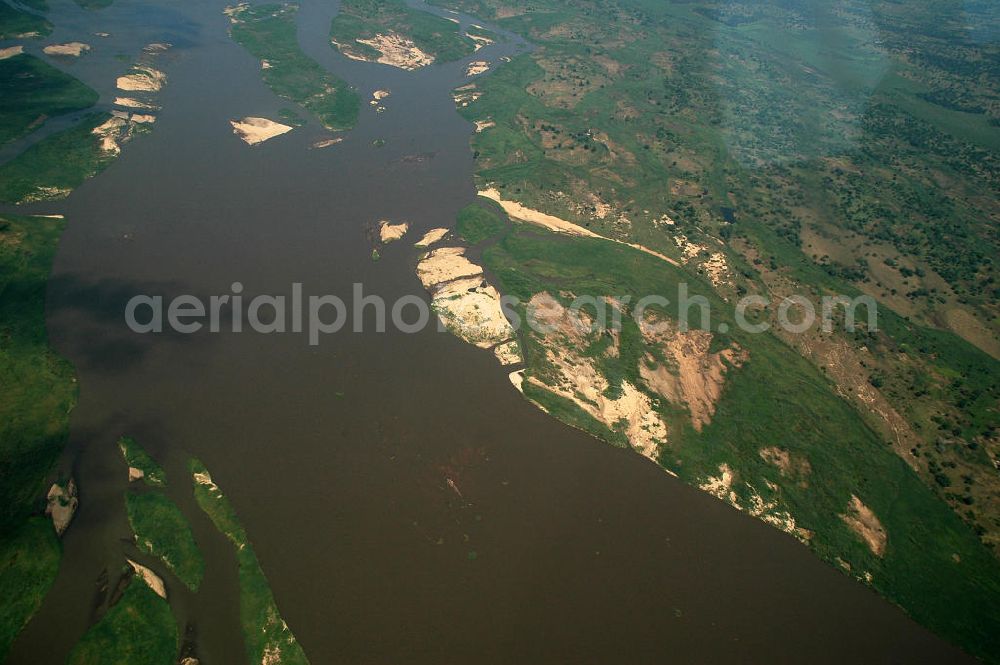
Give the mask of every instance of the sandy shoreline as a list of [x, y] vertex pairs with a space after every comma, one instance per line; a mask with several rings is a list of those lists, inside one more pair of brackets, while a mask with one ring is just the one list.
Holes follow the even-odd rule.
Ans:
[[674, 266], [681, 267], [679, 262], [657, 251], [636, 243], [631, 243], [613, 239], [593, 232], [579, 225], [546, 213], [528, 208], [517, 202], [503, 199], [498, 189], [491, 187], [478, 192], [479, 195], [497, 202], [511, 218], [541, 226], [555, 232], [582, 237], [600, 239], [628, 246], [667, 262]]
[[163, 599], [167, 598], [166, 590], [163, 580], [150, 569], [130, 559], [126, 559], [133, 569], [136, 575], [155, 593]]

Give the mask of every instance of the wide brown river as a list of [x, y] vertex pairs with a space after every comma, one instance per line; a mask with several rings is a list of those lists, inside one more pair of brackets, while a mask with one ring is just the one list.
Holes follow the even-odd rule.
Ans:
[[[432, 328], [418, 334], [340, 332], [312, 348], [302, 334], [137, 335], [124, 326], [124, 303], [135, 293], [221, 295], [242, 281], [245, 295], [288, 294], [295, 281], [308, 293], [350, 295], [353, 282], [388, 300], [424, 292], [414, 274], [414, 239], [431, 227], [452, 225], [456, 211], [475, 198], [469, 126], [455, 111], [449, 90], [465, 81], [463, 62], [411, 72], [347, 60], [328, 47], [327, 32], [338, 3], [304, 0], [298, 19], [303, 50], [357, 88], [365, 103], [374, 89], [391, 89], [383, 115], [364, 105], [358, 126], [337, 146], [309, 149], [325, 132], [314, 122], [252, 149], [233, 136], [228, 120], [245, 116], [277, 117], [285, 106], [261, 81], [258, 63], [228, 37], [222, 2], [117, 2], [103, 11], [83, 11], [68, 0], [49, 0], [56, 31], [47, 43], [80, 39], [95, 50], [77, 61], [57, 63], [101, 92], [104, 108], [114, 99], [114, 79], [149, 41], [174, 44], [156, 63], [169, 75], [154, 133], [130, 142], [114, 165], [61, 202], [24, 206], [25, 211], [67, 214], [51, 284], [48, 320], [53, 344], [76, 365], [81, 389], [65, 459], [80, 485], [81, 507], [65, 538], [61, 571], [44, 605], [16, 643], [10, 663], [60, 665], [93, 619], [98, 577], [135, 555], [123, 505], [127, 471], [115, 444], [121, 434], [134, 436], [166, 467], [170, 492], [190, 520], [206, 558], [206, 581], [195, 595], [167, 577], [178, 625], [191, 627], [203, 664], [244, 663], [234, 552], [194, 504], [184, 466], [189, 456], [201, 457], [235, 506], [259, 556], [283, 615], [313, 663], [469, 663], [950, 662], [963, 656], [859, 583], [826, 565], [795, 540], [672, 478], [639, 455], [610, 447], [550, 418], [520, 397], [493, 356]], [[407, 241], [387, 246], [375, 263], [365, 228], [379, 218], [408, 220], [412, 227]], [[493, 62], [523, 47], [511, 42], [479, 52]]]

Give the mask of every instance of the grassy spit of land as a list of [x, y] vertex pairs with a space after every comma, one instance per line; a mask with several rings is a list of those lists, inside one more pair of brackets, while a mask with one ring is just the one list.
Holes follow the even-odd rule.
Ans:
[[86, 180], [98, 174], [114, 161], [116, 154], [102, 149], [102, 138], [93, 131], [110, 120], [111, 116], [105, 113], [93, 113], [84, 118], [79, 124], [45, 138], [29, 147], [22, 153], [7, 163], [0, 165], [0, 201], [16, 203], [63, 198]]
[[272, 663], [276, 665], [307, 665], [309, 661], [291, 631], [282, 619], [275, 600], [246, 533], [229, 501], [214, 482], [208, 471], [200, 461], [193, 459], [188, 463], [193, 479], [196, 501], [209, 517], [218, 530], [230, 540], [236, 549], [239, 569], [240, 599], [240, 619], [244, 634], [247, 656], [252, 663]]
[[0, 39], [35, 38], [47, 35], [52, 31], [52, 25], [44, 18], [35, 14], [16, 8], [4, 0], [0, 0]]
[[485, 199], [480, 199], [477, 203], [471, 204], [462, 209], [457, 215], [456, 230], [463, 240], [471, 245], [475, 245], [487, 239], [498, 235], [507, 226], [503, 218], [502, 213], [494, 203]]
[[137, 474], [133, 469], [141, 473], [141, 478], [146, 485], [154, 487], [163, 487], [166, 483], [166, 474], [150, 455], [131, 437], [121, 437], [118, 443], [122, 455], [130, 470], [130, 480]]
[[261, 73], [265, 82], [277, 95], [300, 105], [315, 115], [325, 127], [331, 130], [347, 130], [355, 124], [360, 106], [360, 99], [347, 83], [327, 71], [303, 53], [298, 44], [295, 17], [299, 5], [291, 4], [277, 4], [255, 5], [241, 4], [226, 9], [232, 24], [231, 33], [234, 40], [261, 61]]
[[99, 97], [95, 91], [75, 78], [66, 74], [29, 54], [23, 54], [0, 60], [0, 144], [12, 141], [39, 127], [50, 117], [92, 107]]
[[135, 534], [137, 547], [142, 551], [161, 559], [190, 590], [197, 591], [204, 575], [204, 564], [187, 521], [174, 503], [161, 491], [152, 490], [144, 492], [127, 492], [126, 503], [129, 521]]

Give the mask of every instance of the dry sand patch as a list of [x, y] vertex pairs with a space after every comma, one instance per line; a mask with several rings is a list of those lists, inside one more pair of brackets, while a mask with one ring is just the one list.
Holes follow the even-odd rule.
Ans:
[[0, 49], [0, 60], [4, 60], [15, 56], [23, 53], [23, 45], [16, 45], [9, 47]]
[[240, 120], [230, 120], [234, 134], [249, 145], [256, 145], [291, 131], [293, 127], [258, 117], [246, 117]]
[[379, 221], [379, 235], [381, 242], [385, 244], [401, 239], [407, 232], [409, 228], [409, 224], [404, 222], [397, 224], [393, 224], [386, 220]]
[[43, 47], [43, 52], [48, 55], [52, 55], [78, 57], [85, 52], [90, 50], [91, 46], [85, 43], [79, 42], [70, 42], [62, 44], [54, 44]]
[[847, 513], [839, 515], [846, 525], [861, 538], [875, 555], [880, 557], [884, 555], [887, 542], [887, 534], [884, 527], [873, 511], [860, 500], [856, 495], [852, 495], [848, 507]]
[[436, 228], [427, 232], [414, 246], [420, 248], [428, 247], [431, 245], [436, 243], [444, 238], [449, 233], [449, 229], [445, 228]]

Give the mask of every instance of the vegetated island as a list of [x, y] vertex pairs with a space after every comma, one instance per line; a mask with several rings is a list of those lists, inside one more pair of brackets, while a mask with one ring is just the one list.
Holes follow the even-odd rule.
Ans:
[[[95, 621], [74, 648], [68, 660], [71, 665], [138, 662], [168, 665], [178, 662], [181, 645], [178, 627], [169, 604], [169, 589], [174, 580], [126, 555], [124, 564], [111, 575], [105, 572]], [[187, 520], [165, 492], [167, 481], [165, 472], [134, 439], [123, 437], [117, 442], [128, 470], [128, 483], [124, 495], [128, 518], [138, 551], [157, 559], [186, 586], [195, 592], [202, 578], [204, 565]], [[179, 660], [188, 665], [192, 660]]]
[[314, 114], [327, 129], [334, 131], [351, 129], [356, 122], [360, 107], [360, 98], [345, 82], [327, 71], [303, 53], [298, 44], [295, 17], [299, 5], [289, 3], [279, 4], [251, 5], [244, 3], [228, 7], [225, 11], [231, 22], [231, 35], [234, 40], [260, 61], [262, 78], [275, 94], [298, 104]]
[[408, 6], [401, 0], [345, 0], [331, 25], [331, 43], [349, 58], [385, 64], [408, 70], [414, 70], [436, 62], [446, 62], [461, 59], [495, 40], [495, 35], [482, 28], [470, 28], [463, 33], [458, 23]]
[[[17, 204], [64, 198], [87, 179], [101, 172], [120, 155], [122, 146], [136, 136], [150, 131], [156, 119], [151, 98], [165, 84], [166, 76], [148, 64], [169, 46], [164, 44], [149, 44], [127, 74], [117, 77], [117, 88], [137, 96], [145, 95], [147, 100], [119, 97], [115, 103], [122, 108], [106, 112], [89, 113], [73, 126], [32, 143], [22, 152], [0, 166], [0, 201]], [[41, 113], [33, 122], [45, 116], [43, 109], [77, 110], [91, 106], [97, 98], [95, 92], [78, 81], [67, 81], [64, 74], [56, 74], [33, 62], [32, 56], [19, 55], [0, 61], [0, 74], [6, 66], [16, 68], [7, 73], [32, 76], [35, 84], [12, 85], [10, 104]], [[25, 125], [27, 115], [23, 115], [6, 126], [8, 137], [23, 135], [32, 125]]]
[[229, 501], [215, 483], [205, 466], [198, 459], [191, 459], [189, 463], [197, 503], [208, 516], [219, 531], [229, 539], [235, 547], [239, 570], [240, 600], [240, 620], [243, 630], [247, 655], [251, 663], [267, 663], [277, 665], [308, 665], [308, 659], [286, 623], [282, 619], [269, 585], [246, 533]]
[[172, 665], [176, 662], [180, 643], [178, 627], [167, 601], [161, 593], [162, 582], [145, 567], [132, 562], [123, 570], [120, 585], [125, 585], [120, 597], [113, 600], [109, 609], [84, 635], [70, 654], [67, 665], [117, 665], [123, 663], [142, 663], [152, 665]]
[[23, 53], [0, 59], [0, 81], [3, 87], [3, 93], [0, 97], [0, 144], [11, 142], [42, 126], [48, 118], [89, 108], [97, 102], [98, 93], [77, 79], [60, 71], [33, 55]]
[[[174, 579], [196, 592], [204, 575], [204, 562], [187, 518], [167, 494], [168, 483], [165, 471], [134, 439], [123, 437], [117, 443], [127, 468], [126, 508], [138, 550], [159, 560], [165, 568], [163, 575], [130, 558], [105, 596], [97, 620], [75, 648], [69, 662], [75, 664], [135, 662], [197, 664], [197, 640], [179, 642], [177, 627], [170, 608]], [[249, 662], [273, 665], [308, 665], [308, 660], [279, 613], [268, 583], [245, 533], [228, 501], [199, 461], [192, 459], [189, 463], [191, 486], [197, 504], [208, 516], [217, 529], [234, 544], [239, 568], [240, 614]]]
[[140, 551], [158, 558], [192, 591], [197, 591], [204, 577], [204, 562], [187, 519], [165, 492], [166, 476], [162, 469], [132, 438], [124, 437], [119, 440], [119, 447], [128, 465], [128, 478], [130, 486], [125, 493], [127, 515], [135, 537], [136, 546]]
[[0, 40], [19, 39], [30, 39], [43, 37], [51, 33], [53, 27], [51, 23], [41, 16], [15, 7], [4, 0], [0, 0]]

